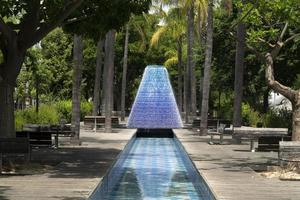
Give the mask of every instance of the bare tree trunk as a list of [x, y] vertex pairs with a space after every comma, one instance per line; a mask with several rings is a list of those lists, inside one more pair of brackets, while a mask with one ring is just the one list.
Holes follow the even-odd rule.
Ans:
[[80, 107], [81, 87], [82, 70], [83, 54], [83, 46], [81, 36], [75, 35], [74, 36], [73, 60], [73, 77], [72, 98], [72, 127], [75, 133], [75, 136], [71, 138], [73, 144], [79, 144], [80, 128]]
[[95, 76], [94, 88], [93, 105], [93, 116], [94, 116], [98, 115], [100, 103], [100, 99], [101, 77], [102, 73], [103, 57], [103, 42], [102, 38], [100, 38], [97, 45], [97, 52]]
[[[235, 67], [235, 71], [234, 92], [234, 103], [233, 122], [233, 126], [236, 127], [240, 127], [242, 123], [242, 108], [243, 86], [244, 66], [245, 49], [246, 31], [246, 27], [244, 23], [240, 22], [237, 26], [237, 42], [236, 46]], [[242, 12], [241, 10], [238, 12]]]
[[187, 65], [189, 70], [188, 79], [190, 81], [190, 85], [189, 89], [190, 95], [189, 99], [191, 115], [194, 116], [196, 115], [196, 88], [195, 69], [195, 65], [193, 55], [194, 32], [194, 3], [192, 2], [189, 7], [188, 14], [188, 19], [187, 36], [188, 40], [187, 54]]
[[205, 61], [204, 69], [203, 86], [202, 102], [201, 111], [201, 117], [200, 130], [200, 134], [205, 135], [207, 134], [207, 123], [208, 113], [209, 103], [210, 83], [210, 79], [211, 65], [212, 59], [213, 39], [213, 0], [209, 0], [208, 2], [208, 6], [207, 27], [207, 36], [206, 40]]
[[293, 104], [293, 120], [292, 127], [293, 125], [292, 136], [292, 141], [300, 141], [300, 90], [297, 90], [295, 97], [295, 102]]
[[113, 83], [114, 73], [114, 52], [115, 36], [115, 32], [114, 30], [110, 30], [106, 35], [105, 46], [105, 54], [106, 52], [105, 61], [105, 65], [107, 65], [106, 87], [105, 94], [105, 132], [107, 133], [112, 132], [111, 120], [112, 110]]
[[182, 38], [181, 36], [178, 40], [177, 54], [178, 58], [178, 94], [177, 99], [179, 111], [181, 114], [182, 110]]
[[10, 138], [15, 137], [15, 132], [14, 113], [14, 102], [13, 98], [14, 86], [3, 81], [1, 81], [0, 84], [0, 133], [0, 137]]
[[19, 50], [17, 42], [17, 37], [13, 33], [7, 41], [6, 47], [2, 47], [6, 51], [1, 50], [3, 54], [4, 61], [0, 65], [0, 137], [11, 138], [16, 137], [15, 132], [14, 106], [13, 94], [16, 81], [18, 75], [25, 57], [25, 50]]
[[277, 55], [280, 49], [274, 49], [272, 53], [267, 53], [266, 56], [266, 75], [267, 83], [270, 87], [272, 89], [276, 92], [281, 94], [291, 101], [291, 102], [293, 106], [293, 120], [292, 127], [293, 125], [292, 136], [292, 140], [295, 141], [300, 141], [300, 90], [294, 90], [291, 88], [283, 85], [274, 79], [274, 68], [273, 59], [272, 55]]
[[125, 103], [126, 85], [127, 70], [128, 58], [128, 49], [129, 31], [129, 26], [127, 23], [126, 28], [125, 42], [124, 49], [123, 67], [122, 81], [121, 96], [121, 120], [124, 121], [125, 119]]
[[106, 87], [107, 79], [108, 66], [106, 62], [108, 53], [107, 54], [108, 50], [108, 46], [106, 44], [106, 39], [105, 37], [104, 52], [104, 63], [102, 79], [102, 85], [103, 85], [101, 93], [102, 97], [101, 95], [101, 115], [104, 116], [105, 114], [105, 110], [106, 96], [105, 97], [106, 93], [107, 85]]

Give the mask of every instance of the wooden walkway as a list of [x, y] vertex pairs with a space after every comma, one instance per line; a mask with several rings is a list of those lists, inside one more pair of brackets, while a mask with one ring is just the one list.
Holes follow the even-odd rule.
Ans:
[[53, 167], [44, 173], [36, 174], [19, 175], [15, 176], [11, 175], [7, 176], [0, 175], [0, 200], [85, 200], [97, 185], [117, 156], [134, 133], [135, 130], [122, 129], [124, 130], [118, 130], [120, 133], [95, 133], [92, 131], [81, 131], [81, 137], [82, 145], [75, 147], [68, 146], [57, 149], [43, 149], [33, 152], [33, 163], [42, 163]]
[[266, 167], [266, 165], [272, 165], [276, 164], [278, 155], [277, 152], [249, 152], [249, 144], [241, 145], [214, 145], [209, 145], [207, 142], [209, 141], [208, 137], [200, 137], [189, 131], [181, 129], [183, 130], [175, 130], [176, 134], [195, 164], [200, 173], [201, 173], [215, 194], [218, 200], [300, 200], [300, 181], [281, 181], [275, 177], [271, 179], [263, 177], [251, 169], [260, 169]]

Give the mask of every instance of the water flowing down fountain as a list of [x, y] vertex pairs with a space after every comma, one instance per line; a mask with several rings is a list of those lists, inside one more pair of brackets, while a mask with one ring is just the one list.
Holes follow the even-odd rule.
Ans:
[[182, 128], [182, 122], [178, 108], [170, 82], [168, 73], [166, 68], [162, 66], [156, 65], [147, 66], [144, 72], [143, 77], [138, 90], [129, 118], [127, 126], [128, 128], [151, 129], [165, 129]]

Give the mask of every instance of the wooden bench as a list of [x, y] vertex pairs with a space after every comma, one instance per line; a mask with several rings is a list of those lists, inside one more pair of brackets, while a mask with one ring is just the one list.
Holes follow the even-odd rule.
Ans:
[[216, 135], [219, 136], [219, 144], [223, 144], [223, 138], [226, 125], [227, 124], [220, 124], [217, 128], [216, 132], [215, 130], [208, 130], [208, 135], [210, 135], [210, 139], [209, 144], [215, 144], [214, 140], [214, 136]]
[[263, 128], [245, 127], [234, 127], [233, 130], [233, 137], [240, 138], [245, 138], [250, 139], [250, 148], [251, 152], [255, 152], [254, 141], [258, 140], [261, 137], [278, 137], [282, 140], [288, 133], [288, 129], [286, 128]]
[[300, 141], [281, 141], [279, 144], [279, 155], [278, 153], [279, 162], [281, 166], [285, 166], [287, 164], [293, 164], [295, 163], [300, 164]]
[[[223, 119], [208, 119], [207, 123], [207, 127], [208, 129], [212, 129], [216, 131], [219, 125], [221, 124], [225, 124], [227, 128], [229, 126], [230, 126], [231, 121]], [[201, 119], [199, 118], [195, 118], [192, 123], [192, 128], [200, 128]]]
[[282, 141], [289, 141], [291, 140], [291, 136], [282, 136], [284, 137], [278, 136], [262, 136], [258, 138], [258, 146], [257, 150], [260, 151], [278, 151], [279, 149], [279, 142]]
[[3, 157], [5, 157], [8, 155], [22, 155], [26, 156], [26, 161], [29, 161], [31, 157], [31, 150], [29, 142], [27, 138], [0, 138], [0, 174], [2, 171], [2, 167]]
[[[101, 126], [105, 125], [105, 116], [85, 116], [84, 119], [84, 125], [86, 126], [90, 126], [90, 127], [95, 129], [97, 126]], [[112, 117], [111, 118], [112, 122], [112, 126], [118, 127], [119, 125], [119, 117], [114, 116]]]
[[23, 126], [23, 130], [22, 131], [18, 131], [16, 132], [16, 136], [20, 138], [28, 138], [31, 147], [51, 147], [53, 146], [52, 137], [54, 137], [54, 145], [57, 149], [58, 147], [58, 138], [61, 137], [72, 137], [76, 134], [74, 133], [76, 132], [72, 131], [71, 126], [63, 125], [42, 125], [32, 124], [28, 124]]

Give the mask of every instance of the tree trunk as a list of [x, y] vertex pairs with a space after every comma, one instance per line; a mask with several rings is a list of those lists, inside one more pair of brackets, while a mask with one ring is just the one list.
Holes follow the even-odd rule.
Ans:
[[102, 97], [101, 95], [101, 115], [104, 116], [105, 114], [105, 108], [106, 98], [105, 94], [106, 96], [107, 85], [106, 87], [107, 79], [108, 66], [107, 64], [108, 48], [106, 39], [105, 37], [104, 52], [104, 63], [102, 79], [102, 85], [103, 85], [101, 93]]
[[72, 98], [72, 127], [75, 132], [75, 136], [70, 139], [72, 139], [72, 143], [77, 144], [79, 144], [80, 128], [80, 107], [81, 87], [82, 70], [83, 54], [83, 47], [82, 40], [81, 36], [75, 35], [74, 34], [74, 38], [73, 59], [73, 77]]
[[269, 91], [271, 90], [268, 89], [264, 92], [263, 97], [263, 113], [267, 113], [269, 108]]
[[126, 85], [127, 70], [128, 54], [128, 49], [129, 31], [129, 26], [127, 23], [126, 28], [125, 42], [124, 49], [123, 67], [122, 81], [121, 96], [121, 120], [124, 121], [125, 119], [125, 103]]
[[114, 30], [110, 30], [106, 35], [105, 46], [105, 54], [106, 52], [105, 60], [105, 64], [107, 67], [106, 85], [105, 96], [105, 132], [108, 133], [112, 132], [111, 122], [112, 108], [113, 85], [114, 71], [114, 50], [115, 36], [115, 32]]
[[181, 36], [178, 40], [177, 54], [178, 58], [178, 92], [177, 96], [178, 95], [177, 99], [179, 111], [181, 114], [182, 110], [182, 38]]
[[0, 64], [0, 137], [11, 138], [16, 137], [15, 132], [14, 108], [14, 103], [13, 94], [16, 83], [17, 76], [19, 75], [25, 56], [25, 50], [19, 50], [17, 42], [17, 35], [13, 33], [7, 41], [6, 40], [7, 44], [3, 47], [6, 51], [1, 50], [3, 54], [4, 62]]
[[95, 76], [94, 88], [93, 103], [93, 116], [97, 116], [99, 113], [100, 99], [101, 77], [102, 73], [103, 57], [103, 40], [100, 38], [97, 45], [97, 52]]
[[35, 104], [36, 108], [36, 113], [40, 112], [39, 111], [39, 80], [37, 78], [37, 74], [36, 77], [36, 84], [35, 82], [36, 88], [36, 106]]
[[[233, 122], [233, 126], [236, 127], [240, 127], [242, 124], [242, 108], [243, 86], [244, 66], [245, 48], [246, 32], [246, 28], [245, 24], [240, 22], [237, 26], [237, 42], [236, 46], [235, 67], [235, 71], [234, 92], [234, 103]], [[238, 11], [241, 12], [243, 11]]]
[[14, 86], [11, 85], [3, 81], [1, 82], [0, 83], [0, 128], [1, 132], [0, 137], [8, 138], [12, 138], [15, 137], [15, 131], [14, 112], [14, 102], [13, 98]]
[[189, 86], [191, 87], [188, 87], [190, 95], [188, 103], [190, 103], [190, 114], [193, 116], [197, 115], [196, 114], [196, 88], [195, 69], [195, 65], [193, 57], [193, 53], [194, 33], [194, 4], [193, 1], [189, 7], [188, 14], [187, 39], [188, 38], [187, 43], [188, 41], [187, 48], [187, 58], [188, 74]]
[[[292, 140], [295, 141], [300, 141], [300, 90], [294, 90], [291, 88], [283, 85], [277, 81], [276, 81], [274, 77], [274, 73], [273, 58], [271, 53], [267, 53], [265, 57], [266, 59], [266, 71], [265, 75], [266, 77], [267, 83], [270, 87], [275, 92], [279, 93], [284, 96], [291, 101], [291, 102], [293, 106], [293, 120], [292, 127], [293, 125], [292, 136]], [[278, 51], [278, 53], [280, 49], [274, 49], [273, 52], [273, 55], [277, 55], [274, 52], [274, 51]]]
[[213, 0], [209, 0], [208, 2], [208, 6], [207, 27], [207, 36], [206, 40], [205, 61], [204, 69], [203, 86], [202, 102], [201, 111], [201, 117], [200, 130], [200, 134], [205, 135], [207, 134], [207, 124], [208, 112], [209, 102], [210, 82], [210, 75], [212, 58], [213, 38]]
[[188, 78], [188, 69], [186, 64], [184, 67], [184, 77], [183, 77], [184, 79], [183, 98], [184, 103], [183, 107], [185, 114], [185, 123], [188, 123], [188, 114], [189, 110], [188, 107], [189, 109], [188, 102], [188, 95], [189, 97], [188, 92], [189, 85]]
[[300, 90], [297, 90], [295, 97], [295, 102], [293, 104], [293, 120], [292, 127], [293, 125], [292, 136], [292, 141], [300, 141]]

